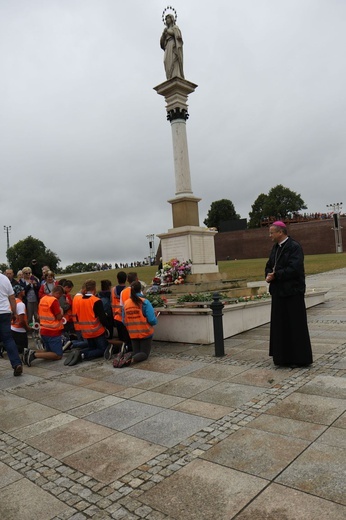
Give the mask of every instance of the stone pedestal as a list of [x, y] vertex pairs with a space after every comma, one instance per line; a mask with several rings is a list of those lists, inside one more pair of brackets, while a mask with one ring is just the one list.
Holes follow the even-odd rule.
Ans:
[[216, 232], [205, 229], [198, 226], [186, 226], [170, 229], [167, 233], [158, 235], [161, 241], [162, 259], [164, 264], [173, 258], [177, 258], [181, 261], [192, 260], [192, 274], [205, 273], [218, 273], [218, 267], [215, 262], [214, 236]]
[[199, 220], [198, 203], [201, 199], [195, 197], [192, 195], [189, 197], [177, 197], [168, 201], [172, 206], [173, 228], [177, 228], [185, 226], [199, 226]]

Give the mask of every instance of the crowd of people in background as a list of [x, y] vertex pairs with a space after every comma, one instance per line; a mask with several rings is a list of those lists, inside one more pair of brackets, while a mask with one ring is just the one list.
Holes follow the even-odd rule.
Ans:
[[[326, 213], [303, 213], [303, 214], [292, 212], [294, 213], [289, 213], [285, 219], [283, 219], [287, 224], [291, 223], [300, 222], [306, 222], [316, 220], [325, 220], [333, 218], [333, 211]], [[263, 217], [261, 220], [261, 226], [270, 226], [273, 222], [277, 220], [277, 216], [271, 216], [269, 217]], [[340, 216], [345, 216], [345, 214], [341, 214]]]
[[[8, 322], [10, 332], [1, 338], [8, 353], [15, 375], [21, 375], [23, 363], [30, 367], [34, 359], [60, 360], [66, 351], [68, 355], [64, 361], [65, 365], [72, 366], [85, 360], [103, 357], [108, 360], [112, 358], [113, 351], [118, 350], [113, 366], [119, 368], [143, 361], [149, 357], [152, 339], [157, 318], [150, 301], [145, 298], [136, 272], [118, 271], [117, 276], [117, 284], [113, 286], [112, 280], [101, 280], [101, 290], [97, 292], [95, 280], [87, 280], [76, 295], [72, 297], [73, 282], [65, 278], [57, 280], [53, 271], [47, 266], [43, 266], [39, 277], [33, 268], [35, 261], [31, 267], [25, 266], [15, 274], [12, 269], [7, 269], [0, 279], [0, 302], [6, 315], [11, 316]], [[37, 334], [38, 329], [42, 348], [36, 349], [29, 348], [28, 333]]]
[[[128, 263], [124, 263], [120, 262], [120, 263], [115, 262], [114, 265], [114, 269], [123, 269], [134, 268], [143, 266], [149, 264], [148, 260], [143, 260], [145, 261], [137, 261]], [[95, 268], [99, 271], [102, 271], [109, 270], [113, 269], [112, 265], [110, 262], [109, 264], [105, 263], [101, 264], [97, 263]]]

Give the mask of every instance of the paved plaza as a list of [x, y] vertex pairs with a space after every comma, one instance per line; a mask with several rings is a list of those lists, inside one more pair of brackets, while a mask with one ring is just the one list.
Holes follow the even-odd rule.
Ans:
[[225, 358], [214, 358], [214, 346], [155, 343], [151, 358], [133, 368], [114, 369], [109, 361], [84, 362], [73, 367], [64, 366], [63, 362], [34, 361], [32, 368], [24, 367], [23, 377], [13, 377], [8, 359], [0, 359], [0, 520], [82, 520], [86, 519], [211, 520], [343, 520], [346, 516], [345, 470], [346, 464], [346, 377], [346, 269], [307, 277], [307, 287], [328, 290], [325, 303], [307, 311], [315, 364], [308, 368], [275, 368], [268, 356], [269, 324], [225, 340]]

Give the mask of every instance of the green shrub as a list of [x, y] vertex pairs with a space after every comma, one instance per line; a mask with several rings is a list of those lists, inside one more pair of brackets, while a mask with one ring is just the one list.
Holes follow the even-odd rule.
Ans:
[[166, 300], [165, 300], [157, 294], [146, 294], [146, 299], [148, 299], [151, 303], [154, 308], [157, 307], [165, 307], [166, 305]]

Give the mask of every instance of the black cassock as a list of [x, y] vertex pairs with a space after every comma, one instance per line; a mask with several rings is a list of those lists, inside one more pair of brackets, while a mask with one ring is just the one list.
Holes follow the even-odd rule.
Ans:
[[304, 256], [300, 244], [289, 237], [282, 246], [274, 245], [265, 269], [265, 274], [275, 271], [275, 278], [270, 284], [270, 292], [272, 297], [271, 312], [270, 341], [269, 355], [272, 356], [275, 365], [307, 365], [313, 362], [310, 338], [307, 323], [307, 317], [304, 297], [305, 289]]

